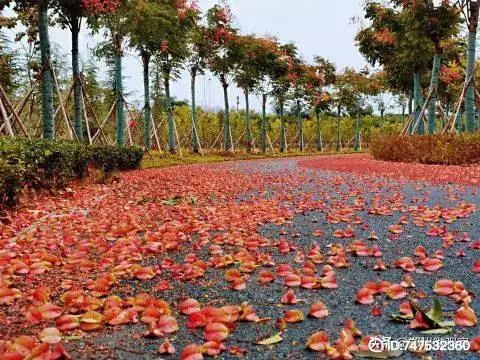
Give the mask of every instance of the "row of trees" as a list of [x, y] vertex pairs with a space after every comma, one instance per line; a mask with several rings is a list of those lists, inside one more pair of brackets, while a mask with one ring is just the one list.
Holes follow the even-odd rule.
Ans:
[[[422, 134], [426, 132], [434, 133], [440, 129], [436, 118], [439, 112], [447, 118], [451, 117], [455, 123], [457, 132], [463, 131], [462, 110], [465, 114], [465, 130], [469, 132], [475, 131], [475, 89], [474, 84], [476, 31], [478, 23], [478, 1], [462, 0], [458, 1], [414, 0], [385, 0], [369, 1], [365, 3], [364, 12], [368, 23], [358, 33], [356, 39], [360, 51], [371, 65], [382, 65], [387, 87], [414, 100], [413, 115], [408, 132]], [[467, 47], [462, 27], [465, 23], [468, 34]], [[423, 117], [423, 113], [428, 113], [425, 130]], [[422, 97], [422, 87], [427, 89]]]
[[[285, 152], [287, 145], [285, 110], [296, 113], [298, 146], [302, 151], [305, 147], [304, 130], [305, 113], [312, 113], [316, 117], [317, 143], [321, 147], [320, 114], [334, 108], [337, 113], [337, 148], [340, 148], [340, 117], [344, 111], [357, 113], [359, 118], [365, 110], [361, 98], [378, 95], [384, 91], [384, 81], [381, 74], [370, 74], [366, 71], [358, 72], [348, 68], [338, 75], [334, 63], [317, 56], [311, 64], [306, 63], [299, 54], [294, 44], [282, 44], [274, 37], [241, 34], [234, 24], [230, 9], [226, 4], [216, 5], [202, 15], [195, 2], [184, 0], [46, 0], [37, 1], [0, 0], [0, 10], [10, 7], [15, 10], [16, 16], [1, 22], [4, 26], [13, 27], [19, 23], [25, 26], [30, 40], [38, 42], [42, 65], [38, 75], [41, 79], [42, 107], [42, 130], [44, 139], [55, 137], [54, 82], [51, 49], [48, 33], [49, 25], [56, 25], [70, 29], [72, 36], [73, 120], [75, 137], [82, 142], [85, 132], [82, 119], [82, 92], [85, 86], [79, 66], [78, 47], [78, 36], [83, 20], [94, 33], [102, 33], [105, 40], [97, 50], [114, 67], [116, 114], [116, 142], [122, 147], [125, 143], [124, 98], [122, 82], [122, 61], [125, 44], [139, 54], [143, 62], [144, 98], [143, 110], [144, 144], [147, 149], [152, 146], [150, 79], [152, 62], [162, 79], [168, 130], [168, 149], [174, 153], [178, 147], [169, 83], [178, 76], [183, 69], [188, 69], [191, 77], [191, 129], [193, 150], [198, 153], [201, 145], [199, 140], [195, 84], [198, 75], [210, 70], [219, 80], [223, 89], [225, 104], [223, 126], [224, 150], [233, 150], [228, 90], [232, 82], [242, 90], [245, 96], [245, 143], [249, 151], [253, 145], [249, 103], [249, 95], [260, 94], [262, 106], [260, 148], [266, 152], [268, 142], [267, 107], [268, 100], [273, 100], [280, 120], [280, 150]], [[359, 141], [357, 134], [356, 147]]]
[[[356, 116], [356, 129], [368, 106], [366, 100], [373, 99], [380, 113], [381, 125], [387, 107], [384, 100], [385, 91], [397, 95], [402, 110], [414, 114], [409, 132], [425, 133], [422, 117], [424, 109], [428, 107], [428, 133], [438, 130], [437, 105], [448, 115], [451, 108], [457, 116], [457, 129], [461, 130], [460, 101], [455, 102], [459, 95], [465, 97], [466, 131], [474, 131], [474, 91], [475, 35], [478, 9], [475, 1], [434, 3], [430, 0], [392, 0], [366, 1], [365, 17], [369, 23], [359, 31], [356, 40], [360, 51], [373, 66], [380, 64], [383, 68], [380, 72], [356, 71], [348, 67], [339, 74], [333, 63], [317, 56], [311, 64], [303, 60], [294, 44], [282, 44], [274, 37], [241, 34], [235, 25], [229, 7], [224, 3], [213, 6], [203, 15], [194, 1], [184, 0], [0, 0], [0, 12], [9, 7], [17, 14], [11, 18], [1, 18], [0, 26], [13, 28], [20, 23], [24, 25], [30, 41], [37, 43], [42, 65], [37, 76], [41, 78], [43, 138], [55, 137], [55, 78], [52, 63], [52, 53], [48, 34], [49, 26], [55, 25], [70, 29], [72, 35], [73, 127], [75, 137], [82, 142], [85, 132], [83, 118], [82, 93], [85, 89], [85, 80], [80, 72], [78, 50], [79, 32], [83, 21], [95, 33], [103, 34], [104, 40], [96, 51], [113, 67], [117, 144], [125, 145], [125, 103], [122, 79], [122, 61], [125, 45], [138, 53], [143, 62], [144, 102], [139, 112], [143, 113], [144, 145], [148, 148], [152, 147], [151, 67], [155, 67], [155, 87], [162, 79], [168, 132], [168, 149], [174, 153], [179, 145], [176, 137], [170, 84], [186, 68], [191, 76], [191, 141], [194, 152], [200, 151], [195, 85], [198, 76], [208, 71], [218, 78], [223, 90], [225, 104], [222, 130], [224, 149], [230, 152], [233, 148], [228, 90], [233, 83], [245, 93], [245, 143], [249, 151], [253, 145], [248, 96], [255, 93], [262, 98], [260, 149], [266, 152], [268, 140], [267, 102], [273, 100], [280, 122], [280, 150], [285, 151], [287, 147], [285, 112], [295, 113], [299, 149], [305, 149], [304, 124], [305, 113], [316, 118], [317, 145], [321, 147], [321, 114], [334, 110], [337, 118], [336, 148], [340, 148], [340, 120], [345, 111]], [[461, 34], [461, 10], [468, 11], [469, 46], [467, 54]], [[421, 90], [431, 72], [428, 95], [423, 99]], [[466, 80], [462, 87], [462, 64], [466, 64]], [[356, 131], [354, 144], [358, 149], [360, 132]], [[5, 87], [10, 78], [2, 75], [2, 83]]]

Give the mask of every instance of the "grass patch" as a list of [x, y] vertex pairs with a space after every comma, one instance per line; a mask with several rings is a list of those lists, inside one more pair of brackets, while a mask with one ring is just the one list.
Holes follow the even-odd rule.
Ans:
[[182, 155], [166, 153], [166, 152], [153, 151], [146, 153], [141, 164], [141, 168], [146, 169], [155, 168], [159, 168], [178, 165], [212, 163], [228, 161], [250, 160], [257, 159], [267, 159], [292, 157], [307, 156], [313, 156], [339, 154], [345, 154], [358, 153], [351, 149], [347, 149], [339, 152], [328, 150], [321, 152], [311, 150], [302, 152], [297, 150], [283, 153], [277, 152], [274, 154], [270, 153], [247, 153], [242, 151], [238, 151], [232, 154], [218, 151], [206, 152], [202, 155], [184, 151]]

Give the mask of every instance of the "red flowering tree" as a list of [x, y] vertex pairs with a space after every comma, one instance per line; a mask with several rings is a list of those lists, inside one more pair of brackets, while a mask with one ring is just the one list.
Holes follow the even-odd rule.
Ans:
[[234, 28], [230, 8], [225, 4], [221, 5], [216, 5], [208, 10], [206, 14], [207, 26], [207, 35], [212, 44], [212, 50], [208, 62], [209, 70], [218, 77], [223, 89], [225, 107], [224, 122], [224, 147], [225, 151], [233, 151], [233, 143], [231, 133], [228, 94], [228, 88], [231, 78], [234, 74], [240, 63], [241, 55], [241, 49], [236, 45], [237, 29]]
[[[51, 139], [55, 138], [54, 109], [53, 84], [53, 78], [50, 66], [50, 59], [51, 55], [48, 28], [49, 21], [48, 10], [51, 0], [40, 0], [36, 1], [32, 0], [0, 0], [0, 12], [10, 5], [17, 14], [17, 18], [13, 20], [3, 21], [0, 27], [4, 26], [13, 27], [18, 21], [28, 28], [27, 32], [31, 41], [36, 41], [38, 37], [42, 65], [41, 74], [42, 121], [42, 134], [44, 138]], [[29, 16], [21, 16], [24, 14], [36, 14], [34, 19]], [[37, 11], [29, 11], [33, 9]], [[34, 23], [32, 27], [32, 19]]]
[[315, 98], [324, 83], [323, 70], [320, 66], [313, 65], [309, 65], [298, 60], [293, 66], [292, 72], [290, 74], [292, 84], [292, 95], [294, 103], [293, 107], [296, 111], [297, 115], [298, 136], [299, 142], [298, 141], [300, 151], [304, 151], [305, 146], [304, 141], [304, 135], [302, 111], [307, 106], [306, 112], [310, 112], [310, 106], [312, 105]]
[[171, 9], [176, 15], [171, 26], [165, 28], [163, 32], [157, 35], [161, 41], [160, 47], [159, 51], [155, 54], [157, 63], [161, 70], [163, 76], [165, 93], [165, 103], [168, 127], [168, 137], [169, 151], [174, 154], [177, 148], [175, 133], [175, 126], [172, 109], [170, 89], [170, 81], [178, 76], [180, 69], [182, 69], [190, 53], [188, 41], [189, 40], [190, 32], [194, 27], [199, 18], [199, 11], [195, 1], [177, 0], [162, 0], [165, 7]]
[[250, 91], [255, 91], [261, 95], [262, 101], [261, 142], [261, 148], [262, 152], [266, 152], [267, 136], [267, 127], [266, 106], [268, 97], [271, 93], [273, 80], [277, 69], [279, 55], [280, 57], [279, 45], [277, 39], [273, 37], [258, 37], [252, 35], [248, 36], [237, 36], [236, 41], [237, 47], [241, 50], [238, 68], [235, 75], [235, 79], [238, 86], [243, 89], [245, 96], [247, 106], [246, 113], [246, 131], [247, 149], [249, 150], [252, 144], [249, 114], [248, 97]]
[[191, 30], [189, 40], [189, 54], [188, 63], [191, 79], [191, 108], [192, 130], [192, 144], [194, 153], [199, 153], [200, 147], [198, 133], [197, 106], [196, 108], [196, 93], [195, 89], [196, 79], [198, 74], [204, 74], [205, 70], [207, 67], [207, 60], [211, 52], [212, 46], [207, 36], [207, 29], [196, 20]]
[[316, 56], [314, 59], [315, 66], [323, 73], [323, 84], [314, 88], [315, 91], [312, 97], [312, 103], [315, 115], [316, 125], [316, 144], [318, 152], [323, 150], [322, 138], [321, 134], [320, 113], [330, 109], [332, 102], [331, 94], [328, 92], [328, 88], [334, 84], [336, 80], [336, 67], [334, 63], [320, 56]]
[[134, 49], [139, 52], [142, 60], [143, 68], [144, 100], [144, 142], [147, 149], [151, 149], [151, 117], [150, 94], [150, 83], [149, 79], [150, 63], [153, 56], [161, 51], [164, 40], [158, 35], [164, 33], [178, 18], [177, 7], [165, 6], [162, 2], [155, 0], [129, 0], [128, 5], [128, 34], [130, 46]]
[[104, 13], [114, 12], [120, 4], [120, 0], [50, 0], [50, 7], [56, 15], [55, 21], [63, 28], [67, 28], [71, 31], [72, 55], [72, 72], [74, 84], [74, 124], [76, 136], [79, 141], [83, 141], [82, 105], [80, 75], [78, 45], [79, 47], [79, 34], [83, 18], [94, 17]]

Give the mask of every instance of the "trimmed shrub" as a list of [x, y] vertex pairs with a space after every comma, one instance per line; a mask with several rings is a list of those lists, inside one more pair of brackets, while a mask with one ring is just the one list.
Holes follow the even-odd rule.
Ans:
[[45, 189], [52, 190], [65, 187], [72, 180], [85, 178], [89, 164], [105, 172], [107, 175], [116, 170], [131, 170], [139, 167], [143, 156], [143, 150], [137, 147], [127, 148], [120, 148], [112, 146], [91, 146], [78, 142], [43, 140], [30, 140], [6, 138], [0, 138], [0, 207], [3, 205], [10, 206], [14, 205], [21, 190], [26, 187], [36, 189]]
[[480, 134], [463, 134], [459, 135], [451, 134], [439, 134], [435, 135], [416, 135], [394, 136], [379, 136], [375, 137], [370, 145], [370, 151], [374, 158], [387, 161], [405, 162], [429, 164], [458, 165], [467, 165], [480, 163]]

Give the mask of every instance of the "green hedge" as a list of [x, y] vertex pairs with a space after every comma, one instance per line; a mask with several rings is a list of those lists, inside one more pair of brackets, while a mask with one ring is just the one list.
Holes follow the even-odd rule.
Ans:
[[143, 150], [137, 147], [127, 148], [120, 148], [112, 146], [91, 146], [77, 142], [42, 140], [29, 140], [6, 138], [0, 138], [0, 206], [5, 205], [10, 206], [15, 204], [19, 194], [23, 188], [46, 189], [52, 190], [64, 187], [71, 181], [75, 179], [81, 179], [85, 177], [89, 166], [99, 169], [107, 173], [117, 170], [129, 170], [139, 168], [143, 155]]
[[462, 165], [476, 164], [480, 163], [480, 134], [476, 133], [472, 134], [463, 134], [459, 135], [451, 134], [426, 135], [382, 136], [375, 137], [370, 145], [370, 151], [375, 158], [381, 160], [401, 162], [411, 162], [429, 164]]

